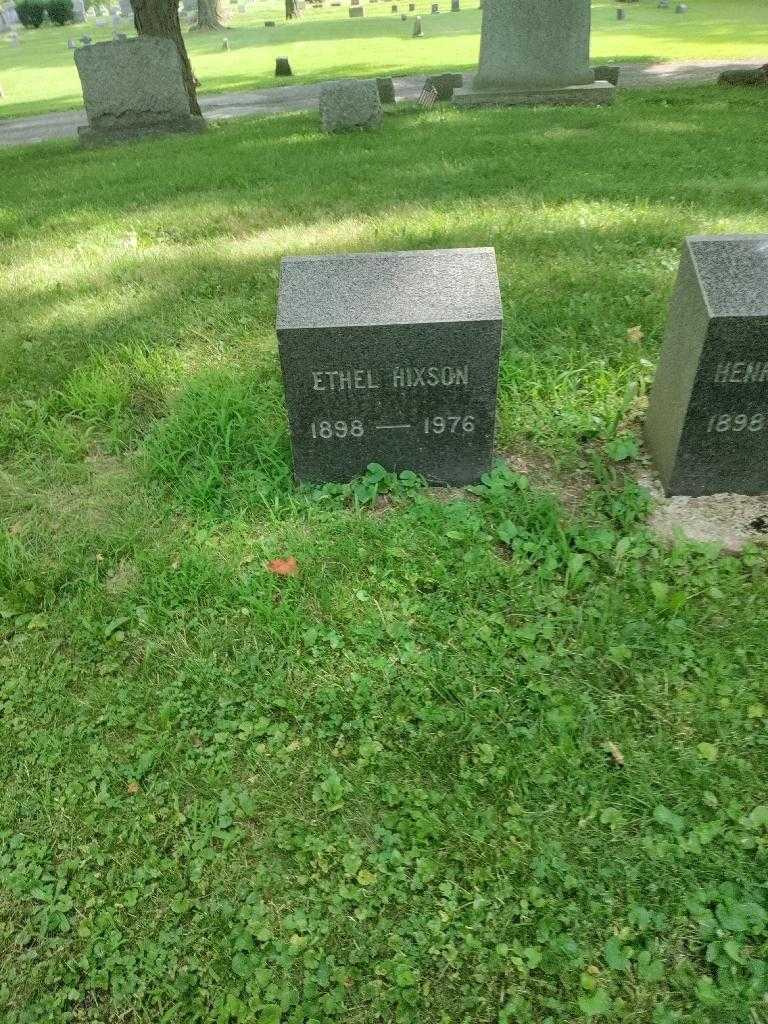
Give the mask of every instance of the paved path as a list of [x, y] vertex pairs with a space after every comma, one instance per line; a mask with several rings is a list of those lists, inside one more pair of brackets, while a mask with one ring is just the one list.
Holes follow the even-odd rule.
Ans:
[[[200, 103], [204, 116], [213, 121], [245, 116], [262, 116], [317, 109], [320, 84], [287, 86], [251, 91], [232, 92], [200, 97]], [[764, 57], [732, 62], [696, 61], [622, 65], [621, 86], [630, 88], [704, 84], [714, 81], [722, 70], [765, 63]], [[86, 124], [84, 110], [22, 118], [0, 119], [0, 146], [10, 146], [56, 139], [76, 137], [78, 126]], [[417, 98], [423, 85], [424, 77], [395, 78], [397, 100]]]

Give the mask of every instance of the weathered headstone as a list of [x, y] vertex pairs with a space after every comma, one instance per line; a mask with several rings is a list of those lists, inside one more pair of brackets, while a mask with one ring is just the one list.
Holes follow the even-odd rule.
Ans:
[[675, 8], [675, 12], [679, 14], [687, 13], [688, 9], [688, 5], [685, 3], [678, 3]]
[[225, 52], [230, 50], [230, 46], [229, 41], [227, 37], [222, 38], [222, 48]]
[[4, 4], [2, 11], [4, 19], [8, 26], [13, 27], [20, 24], [20, 20], [14, 3]]
[[391, 7], [391, 13], [398, 13], [398, 5], [396, 4], [392, 4]]
[[377, 77], [376, 82], [379, 98], [382, 104], [386, 104], [391, 105], [396, 103], [395, 89], [392, 77]]
[[375, 461], [394, 471], [413, 470], [435, 483], [464, 484], [476, 481], [492, 464], [502, 316], [494, 249], [458, 249], [285, 258], [281, 268], [277, 330], [292, 438], [295, 476], [302, 482], [345, 481], [364, 472], [368, 464]]
[[319, 105], [323, 129], [328, 132], [333, 132], [364, 128], [367, 129], [376, 127], [382, 122], [383, 112], [376, 80], [361, 80], [349, 79], [323, 83], [320, 90]]
[[593, 68], [594, 77], [596, 81], [605, 81], [614, 86], [618, 87], [621, 69], [621, 65], [612, 65], [598, 65]]
[[590, 0], [486, 0], [483, 11], [479, 68], [471, 87], [455, 92], [454, 103], [465, 106], [538, 105], [593, 105], [613, 102], [615, 89], [606, 82], [595, 82], [589, 63], [589, 50], [591, 23]]
[[80, 43], [84, 46], [89, 46], [93, 44], [93, 38], [89, 35], [85, 35], [79, 38]]
[[119, 6], [122, 17], [130, 19], [133, 19], [133, 11], [132, 6], [130, 0], [120, 0]]
[[85, 46], [74, 51], [74, 57], [81, 82], [89, 126], [78, 128], [81, 144], [90, 146], [168, 132], [199, 132], [205, 128], [204, 118], [190, 114], [189, 98], [185, 89], [180, 58], [173, 40], [161, 37], [143, 36], [119, 42], [110, 41]]
[[289, 59], [286, 57], [276, 57], [275, 76], [278, 77], [289, 77], [293, 74]]
[[349, 7], [349, 17], [363, 17], [365, 12], [364, 11], [364, 7], [361, 6]]
[[84, 0], [73, 0], [73, 22], [80, 25], [86, 21], [86, 13]]
[[274, 28], [277, 24], [273, 21], [265, 21], [263, 25], [267, 28]]
[[431, 6], [431, 12], [433, 15], [441, 13], [440, 12], [438, 3], [432, 3]]
[[460, 12], [461, 7], [460, 6], [460, 0], [451, 0], [451, 9], [450, 7], [452, 13]]
[[645, 438], [667, 495], [699, 496], [725, 492], [745, 494], [768, 493], [768, 235], [689, 236], [685, 242], [676, 286], [671, 304], [666, 337], [656, 373], [645, 426]]
[[768, 64], [758, 67], [731, 69], [723, 72], [718, 76], [717, 84], [723, 86], [757, 87], [764, 88], [768, 87]]
[[77, 44], [75, 40], [70, 38], [67, 42], [67, 48], [70, 50], [74, 50], [77, 48]]
[[423, 28], [421, 16], [416, 16], [414, 23], [414, 27], [412, 35], [415, 38], [419, 38], [423, 36]]
[[431, 76], [426, 79], [426, 85], [433, 88], [439, 101], [447, 101], [451, 100], [454, 94], [455, 90], [463, 88], [464, 81], [461, 73], [444, 73], [443, 74]]

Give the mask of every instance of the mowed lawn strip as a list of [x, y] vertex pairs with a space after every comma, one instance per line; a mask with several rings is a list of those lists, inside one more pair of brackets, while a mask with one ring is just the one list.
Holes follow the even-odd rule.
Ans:
[[[437, 1024], [611, 1020], [641, 1024], [755, 1022], [763, 1011], [766, 986], [766, 583], [764, 553], [658, 548], [644, 528], [648, 500], [637, 485], [639, 415], [661, 339], [681, 238], [689, 232], [766, 232], [767, 150], [762, 96], [712, 88], [628, 95], [612, 110], [397, 111], [377, 133], [324, 137], [314, 116], [231, 123], [205, 134], [86, 153], [64, 143], [0, 152], [0, 177], [16, 201], [1, 212], [0, 459], [0, 1017], [6, 1022], [413, 1022]], [[294, 488], [274, 336], [277, 273], [282, 254], [490, 245], [497, 249], [505, 313], [498, 447], [507, 460], [473, 493], [430, 491], [376, 470], [350, 487]], [[265, 567], [271, 559], [296, 558], [297, 573], [280, 577]]]

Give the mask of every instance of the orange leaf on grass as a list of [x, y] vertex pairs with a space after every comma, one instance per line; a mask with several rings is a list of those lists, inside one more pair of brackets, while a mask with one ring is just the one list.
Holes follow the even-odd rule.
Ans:
[[297, 575], [298, 571], [298, 564], [296, 559], [292, 555], [285, 558], [277, 558], [268, 562], [266, 566], [267, 570], [278, 575], [285, 576]]

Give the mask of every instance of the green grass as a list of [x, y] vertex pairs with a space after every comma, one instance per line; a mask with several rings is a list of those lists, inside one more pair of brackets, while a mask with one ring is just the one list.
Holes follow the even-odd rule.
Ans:
[[[647, 534], [635, 463], [613, 461], [630, 443], [660, 341], [681, 238], [687, 233], [767, 231], [768, 145], [762, 96], [708, 89], [626, 95], [614, 109], [394, 112], [379, 133], [325, 138], [310, 115], [231, 123], [207, 134], [84, 153], [67, 142], [0, 152], [0, 178], [13, 201], [0, 214], [0, 458], [0, 1018], [4, 1024], [249, 1022], [293, 1024], [574, 1024], [593, 1020], [640, 1024], [764, 1024], [768, 986], [766, 554], [723, 557], [708, 549], [661, 549]], [[440, 494], [375, 474], [353, 488], [294, 489], [273, 333], [278, 262], [281, 254], [489, 244], [497, 249], [505, 312], [498, 443], [510, 462], [475, 493]], [[267, 559], [296, 556], [300, 574], [282, 579], [264, 571]], [[610, 765], [605, 743], [621, 747], [625, 768]]]
[[[462, 13], [425, 17], [425, 38], [413, 40], [411, 24], [390, 13], [390, 4], [384, 0], [376, 7], [368, 6], [365, 20], [350, 21], [345, 8], [309, 11], [302, 22], [264, 29], [264, 19], [280, 19], [281, 6], [272, 0], [260, 0], [248, 15], [233, 14], [226, 32], [232, 49], [222, 51], [221, 35], [187, 33], [186, 40], [195, 70], [202, 83], [201, 93], [275, 86], [274, 64], [277, 54], [291, 58], [295, 83], [307, 83], [327, 78], [430, 72], [448, 69], [472, 69], [477, 61], [481, 13], [473, 0], [466, 0]], [[593, 59], [635, 60], [764, 58], [768, 47], [768, 15], [764, 0], [694, 0], [686, 17], [677, 16], [673, 10], [659, 10], [650, 2], [630, 7], [626, 23], [616, 22], [613, 3], [601, 2], [594, 4]], [[82, 105], [81, 90], [67, 39], [87, 31], [98, 41], [112, 38], [112, 29], [94, 29], [92, 25], [24, 31], [21, 48], [13, 49], [0, 35], [0, 82], [6, 95], [0, 101], [0, 117], [78, 108]], [[417, 0], [418, 11], [426, 16], [431, 5], [425, 0]]]

